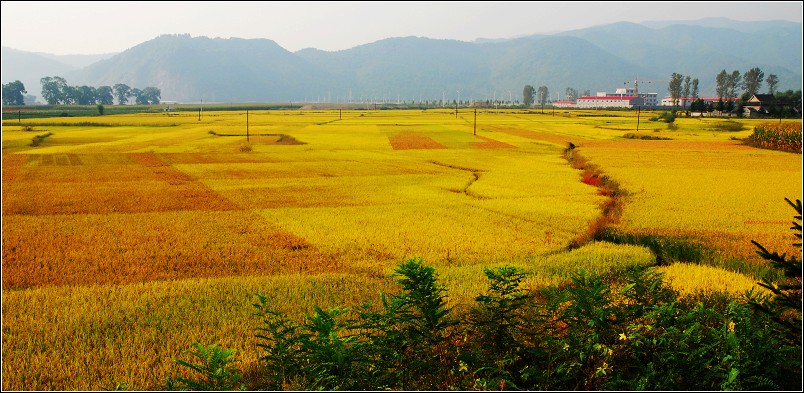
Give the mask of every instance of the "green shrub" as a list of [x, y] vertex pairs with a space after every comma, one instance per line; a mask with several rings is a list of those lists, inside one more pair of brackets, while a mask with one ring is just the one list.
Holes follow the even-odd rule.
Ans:
[[[764, 259], [770, 262], [771, 266], [782, 271], [785, 278], [780, 282], [774, 282], [765, 276], [758, 284], [770, 291], [772, 295], [764, 295], [754, 292], [750, 292], [746, 295], [750, 303], [758, 310], [769, 315], [780, 324], [788, 338], [794, 343], [800, 345], [802, 340], [802, 261], [797, 255], [788, 255], [769, 251], [759, 243], [752, 240], [753, 244], [759, 249], [757, 253]], [[793, 207], [797, 214], [791, 228], [794, 232], [794, 236], [799, 240], [793, 245], [801, 250], [802, 228], [802, 201], [797, 199], [795, 203], [785, 197], [786, 202]]]
[[631, 133], [627, 133], [623, 135], [623, 137], [629, 139], [653, 140], [671, 140], [672, 138], [651, 135], [645, 134]]
[[739, 122], [728, 120], [720, 122], [714, 126], [714, 130], [720, 131], [735, 132], [743, 130], [743, 125]]
[[184, 377], [169, 377], [166, 383], [166, 390], [216, 390], [221, 391], [246, 390], [244, 385], [237, 385], [242, 376], [232, 365], [233, 361], [232, 357], [236, 351], [232, 349], [224, 350], [215, 344], [206, 346], [195, 342], [196, 351], [184, 351], [199, 359], [199, 363], [193, 363], [179, 359], [174, 359], [175, 363], [198, 375], [195, 379]]
[[53, 133], [49, 132], [47, 134], [43, 134], [33, 137], [30, 146], [34, 147], [38, 146], [42, 143], [43, 143], [46, 138], [53, 135]]
[[[520, 288], [528, 273], [509, 266], [482, 269], [489, 281], [488, 290], [475, 298], [476, 304], [467, 313], [456, 316], [448, 305], [445, 288], [439, 284], [434, 268], [425, 266], [420, 258], [402, 261], [392, 276], [402, 289], [398, 294], [381, 294], [379, 308], [367, 303], [354, 309], [338, 307], [325, 310], [317, 306], [300, 324], [272, 309], [269, 298], [259, 295], [255, 306], [263, 324], [256, 330], [265, 376], [259, 387], [274, 390], [694, 390], [801, 390], [801, 343], [773, 329], [781, 325], [775, 308], [787, 304], [784, 296], [753, 304], [769, 308], [763, 313], [752, 312], [751, 305], [718, 292], [681, 297], [654, 268], [635, 267], [616, 275], [573, 274], [568, 282], [531, 292]], [[196, 344], [195, 356], [204, 360], [199, 364], [176, 361], [204, 378], [169, 380], [171, 388], [235, 388], [240, 376], [230, 367], [229, 352]], [[656, 248], [672, 247], [659, 238], [651, 240]], [[783, 292], [789, 287], [768, 285]], [[799, 330], [801, 298], [797, 304]]]
[[658, 121], [667, 123], [671, 123], [675, 121], [676, 118], [674, 110], [673, 112], [666, 111], [655, 117], [652, 117], [648, 120], [653, 121]]

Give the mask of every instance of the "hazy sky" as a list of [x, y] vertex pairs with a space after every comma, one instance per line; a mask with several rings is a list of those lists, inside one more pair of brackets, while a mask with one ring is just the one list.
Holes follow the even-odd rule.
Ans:
[[92, 2], [2, 1], [1, 24], [3, 46], [26, 51], [56, 54], [94, 54], [120, 52], [163, 34], [186, 34], [216, 38], [266, 38], [274, 41], [287, 50], [294, 51], [310, 47], [331, 51], [346, 49], [391, 37], [413, 36], [470, 41], [480, 38], [508, 38], [539, 33], [549, 33], [623, 21], [638, 22], [658, 20], [692, 20], [711, 17], [724, 17], [740, 21], [763, 20], [784, 20], [802, 22], [802, 2], [522, 2], [184, 2]]

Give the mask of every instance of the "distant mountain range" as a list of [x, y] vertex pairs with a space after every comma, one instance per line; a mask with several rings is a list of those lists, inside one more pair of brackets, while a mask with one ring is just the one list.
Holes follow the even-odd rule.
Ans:
[[624, 22], [546, 35], [542, 34], [510, 39], [486, 39], [470, 42], [413, 37], [390, 38], [344, 50], [331, 52], [314, 49], [289, 52], [270, 39], [226, 39], [177, 35], [163, 35], [117, 54], [77, 56], [57, 56], [2, 48], [2, 83], [21, 80], [30, 94], [39, 96], [40, 77], [61, 76], [72, 86], [99, 86], [123, 83], [136, 88], [159, 87], [163, 100], [191, 102], [308, 102], [459, 100], [521, 99], [524, 85], [547, 86], [552, 99], [562, 98], [568, 86], [580, 92], [614, 91], [637, 79], [644, 82], [639, 91], [658, 93], [660, 97], [667, 95], [667, 82], [673, 72], [699, 79], [701, 96], [714, 96], [716, 75], [722, 70], [744, 72], [754, 67], [779, 77], [778, 90], [802, 89], [802, 24], [784, 21], [744, 22], [716, 18], [691, 21], [629, 23]]

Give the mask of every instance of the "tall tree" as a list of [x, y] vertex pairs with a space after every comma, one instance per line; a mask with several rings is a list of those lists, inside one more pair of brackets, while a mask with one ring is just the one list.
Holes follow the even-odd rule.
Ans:
[[573, 101], [577, 100], [578, 96], [578, 92], [575, 88], [567, 87], [565, 93], [565, 99]]
[[159, 88], [153, 87], [146, 87], [142, 90], [143, 100], [146, 104], [159, 104], [161, 97], [161, 92]]
[[720, 103], [725, 98], [728, 96], [729, 88], [729, 75], [724, 69], [716, 76], [716, 93]]
[[743, 85], [745, 89], [745, 95], [749, 98], [754, 95], [758, 93], [764, 78], [764, 73], [758, 67], [754, 67], [744, 73], [743, 78]]
[[51, 105], [57, 105], [61, 103], [67, 103], [68, 99], [66, 95], [67, 91], [67, 87], [66, 80], [58, 76], [52, 77], [44, 77], [39, 80], [42, 86], [41, 93], [46, 102]]
[[133, 97], [135, 101], [135, 104], [140, 105], [146, 105], [148, 104], [147, 97], [144, 96], [142, 90], [138, 88], [132, 88], [131, 91], [131, 97]]
[[24, 105], [24, 98], [23, 94], [27, 93], [23, 83], [18, 80], [13, 81], [2, 85], [2, 99], [3, 105]]
[[677, 106], [680, 95], [681, 97], [682, 87], [683, 75], [674, 72], [671, 76], [668, 87], [668, 91], [670, 95], [674, 108]]
[[729, 84], [728, 97], [730, 98], [731, 102], [739, 96], [738, 91], [743, 88], [740, 72], [735, 69], [729, 77]]
[[684, 99], [682, 102], [684, 110], [687, 106], [687, 100], [690, 96], [691, 90], [691, 77], [687, 75], [684, 79], [682, 94]]
[[76, 88], [77, 94], [76, 103], [80, 105], [93, 105], [97, 103], [96, 91], [97, 89], [93, 87], [84, 85]]
[[132, 95], [131, 92], [131, 88], [125, 84], [120, 83], [114, 85], [113, 88], [114, 94], [118, 101], [119, 105], [126, 105], [129, 99]]
[[61, 103], [66, 105], [75, 104], [79, 103], [80, 94], [78, 88], [74, 86], [64, 85], [62, 92], [62, 98]]
[[104, 105], [113, 105], [113, 91], [112, 87], [108, 86], [101, 86], [96, 89], [96, 97], [99, 104]]
[[543, 110], [544, 106], [548, 100], [549, 96], [549, 91], [547, 86], [542, 85], [538, 88], [537, 95], [537, 99]]
[[530, 107], [533, 103], [534, 98], [535, 94], [535, 89], [530, 85], [526, 85], [523, 89], [523, 102], [526, 107]]
[[691, 94], [693, 98], [699, 98], [699, 80], [696, 78], [692, 80], [692, 90]]
[[776, 87], [777, 87], [779, 81], [777, 75], [773, 74], [769, 74], [768, 78], [767, 78], [766, 82], [768, 86], [768, 94], [769, 94], [773, 95], [776, 91]]

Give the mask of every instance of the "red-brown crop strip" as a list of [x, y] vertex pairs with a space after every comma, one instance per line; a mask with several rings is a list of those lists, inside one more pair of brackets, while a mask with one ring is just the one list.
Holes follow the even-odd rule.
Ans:
[[566, 144], [566, 137], [560, 135], [547, 132], [542, 132], [515, 128], [503, 127], [495, 127], [491, 126], [490, 128], [496, 131], [524, 138], [549, 142], [559, 144]]
[[244, 276], [258, 276], [278, 274], [315, 274], [344, 270], [343, 263], [331, 255], [323, 253], [304, 239], [277, 227], [256, 214], [242, 211], [226, 212], [205, 211], [201, 212], [162, 212], [137, 214], [89, 215], [64, 215], [57, 218], [16, 215], [4, 217], [3, 240], [3, 266], [2, 285], [4, 290], [57, 286], [121, 284], [153, 281], [211, 277]]
[[127, 155], [115, 154], [109, 163], [99, 163], [96, 156], [88, 155], [48, 154], [28, 156], [25, 164], [20, 166], [17, 158], [13, 159], [16, 164], [6, 170], [4, 165], [3, 198], [3, 215], [98, 214], [159, 212], [186, 210], [222, 211], [239, 210], [238, 206], [195, 179], [171, 166], [153, 153], [138, 153]]
[[489, 138], [481, 136], [475, 136], [485, 141], [486, 142], [472, 142], [471, 145], [477, 148], [484, 149], [504, 149], [517, 148], [516, 146]]
[[446, 149], [446, 146], [426, 136], [416, 132], [402, 132], [388, 137], [390, 143], [394, 150], [427, 149]]

